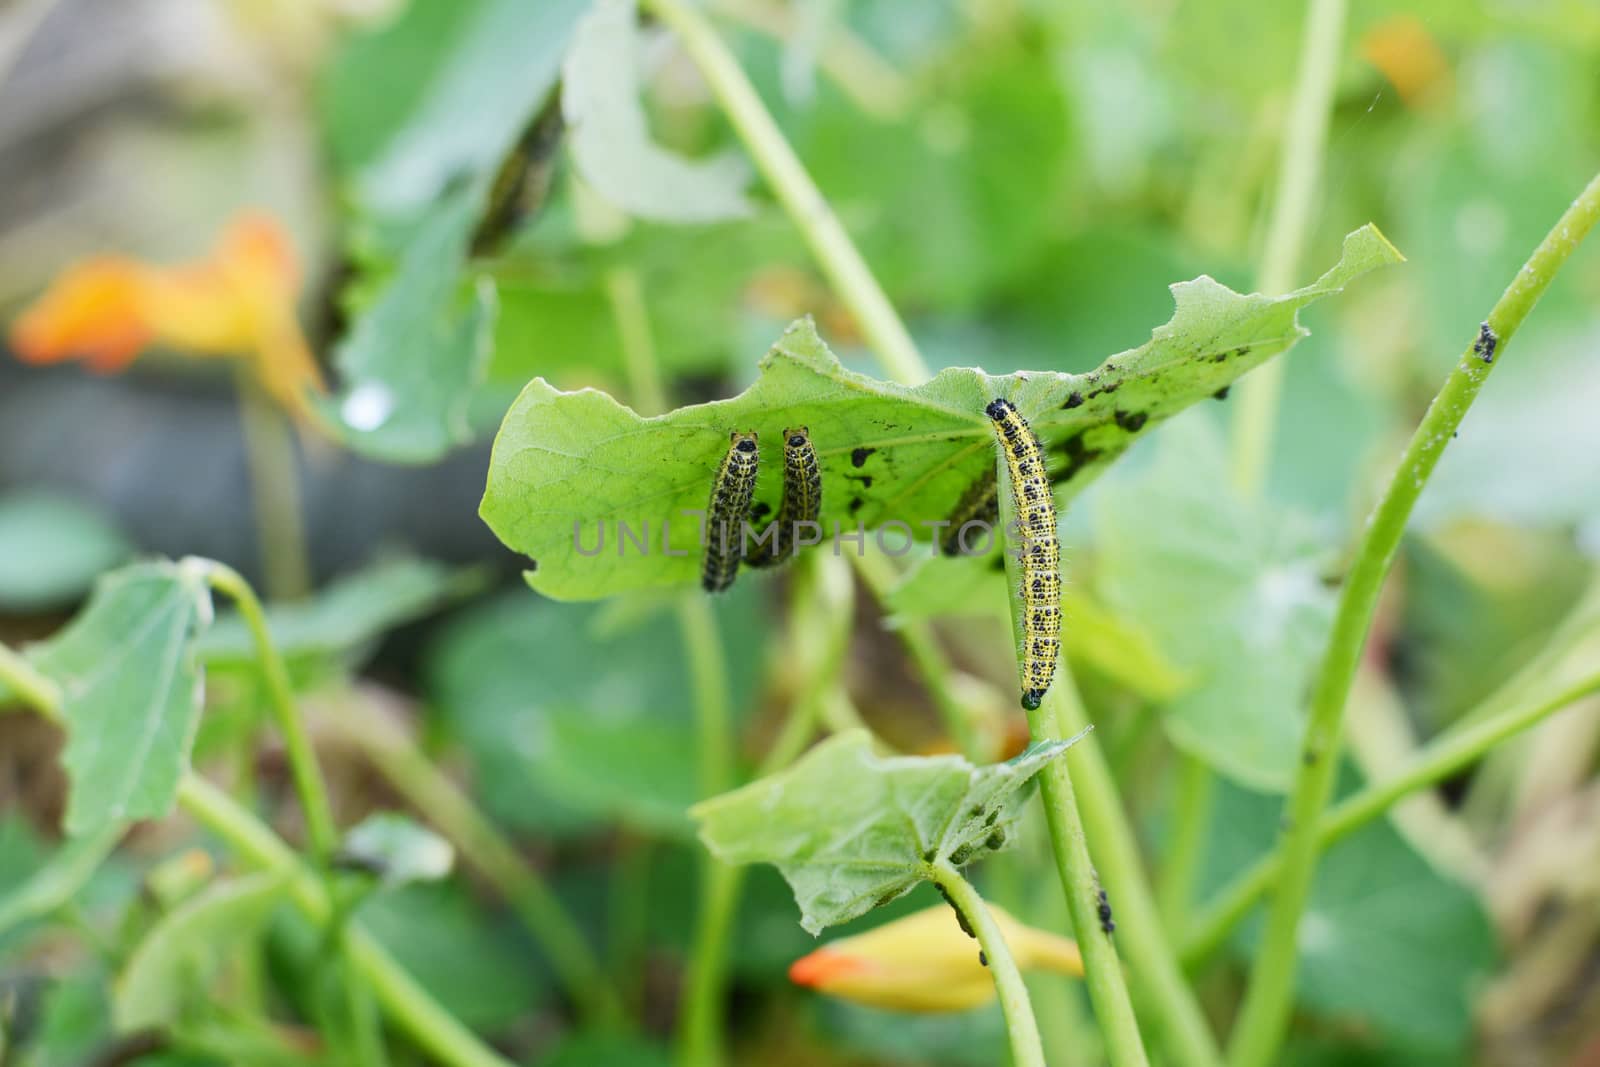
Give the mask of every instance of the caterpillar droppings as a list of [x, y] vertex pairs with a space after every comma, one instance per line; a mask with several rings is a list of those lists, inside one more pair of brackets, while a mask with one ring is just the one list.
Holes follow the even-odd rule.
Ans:
[[744, 553], [744, 562], [755, 567], [773, 566], [789, 559], [797, 550], [798, 528], [803, 524], [816, 525], [820, 517], [822, 485], [820, 467], [806, 426], [784, 430], [784, 473], [783, 496], [777, 516], [754, 540], [754, 546]]
[[733, 584], [740, 562], [740, 543], [743, 523], [749, 509], [757, 479], [759, 457], [756, 433], [735, 431], [730, 434], [731, 445], [716, 473], [707, 510], [706, 541], [702, 572], [702, 586], [709, 592], [722, 592]]
[[986, 407], [1004, 454], [1022, 539], [1021, 590], [1023, 604], [1022, 645], [1019, 658], [1022, 681], [1021, 705], [1030, 711], [1038, 708], [1054, 677], [1060, 646], [1060, 582], [1056, 511], [1040, 444], [1032, 429], [1009, 401], [996, 398]]

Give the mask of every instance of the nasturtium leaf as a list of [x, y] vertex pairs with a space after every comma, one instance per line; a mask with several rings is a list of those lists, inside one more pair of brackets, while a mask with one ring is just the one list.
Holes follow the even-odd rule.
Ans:
[[[504, 543], [536, 561], [528, 577], [534, 589], [558, 599], [591, 599], [639, 588], [692, 583], [700, 571], [699, 519], [731, 431], [756, 431], [766, 446], [756, 505], [775, 512], [780, 491], [778, 440], [785, 426], [808, 425], [823, 469], [822, 528], [826, 534], [896, 524], [888, 539], [928, 538], [975, 479], [994, 465], [994, 431], [983, 409], [996, 396], [1010, 400], [1032, 424], [1046, 446], [1059, 498], [1067, 499], [1122, 452], [1141, 430], [1216, 392], [1303, 336], [1297, 309], [1341, 288], [1358, 275], [1400, 257], [1370, 225], [1346, 237], [1342, 260], [1313, 284], [1284, 296], [1240, 295], [1207, 277], [1172, 286], [1177, 312], [1144, 346], [1117, 355], [1085, 375], [1025, 371], [999, 378], [971, 368], [951, 368], [915, 388], [886, 383], [844, 369], [806, 320], [793, 325], [765, 357], [756, 383], [739, 396], [646, 419], [594, 389], [563, 393], [540, 378], [529, 384], [507, 414], [495, 444], [481, 515]], [[622, 542], [618, 523], [646, 543]], [[832, 543], [827, 550], [854, 551], [854, 545]]]
[[1154, 464], [1134, 477], [1104, 486], [1096, 502], [1097, 586], [1108, 605], [1152, 634], [1165, 654], [1190, 673], [1193, 685], [1163, 708], [1162, 723], [1173, 742], [1246, 786], [1270, 790], [1285, 789], [1297, 764], [1306, 690], [1332, 618], [1334, 596], [1322, 579], [1329, 551], [1312, 526], [1297, 516], [1242, 498], [1231, 486], [1221, 442], [1209, 422], [1187, 418], [1177, 421], [1160, 444]]
[[208, 1002], [211, 976], [230, 958], [238, 945], [253, 937], [285, 893], [285, 879], [278, 873], [263, 873], [213, 885], [177, 907], [154, 926], [133, 953], [116, 982], [113, 995], [113, 1018], [118, 1029], [124, 1032], [167, 1024], [179, 1018], [186, 1004]]
[[770, 863], [776, 865], [793, 888], [804, 928], [814, 934], [897, 898], [926, 878], [931, 864], [945, 860], [960, 865], [1007, 844], [1013, 836], [1026, 786], [1047, 762], [1063, 753], [1074, 740], [1036, 743], [1009, 762], [979, 767], [955, 755], [930, 757], [880, 756], [873, 751], [873, 739], [866, 730], [850, 730], [821, 743], [789, 769], [696, 805], [690, 813], [699, 823], [701, 840], [716, 857], [728, 863]]
[[724, 154], [705, 159], [683, 158], [651, 140], [639, 91], [639, 48], [636, 10], [634, 0], [598, 0], [580, 22], [564, 64], [561, 102], [574, 164], [587, 183], [613, 205], [638, 217], [667, 222], [709, 222], [744, 217], [753, 210], [744, 192], [750, 177], [749, 165], [737, 154]]
[[386, 887], [396, 887], [415, 882], [437, 881], [447, 876], [454, 866], [455, 853], [450, 843], [431, 830], [405, 815], [389, 812], [379, 812], [371, 815], [347, 832], [336, 855], [335, 863], [373, 874]]
[[29, 651], [30, 659], [60, 686], [68, 740], [62, 757], [71, 781], [64, 827], [71, 836], [96, 833], [113, 823], [165, 816], [171, 809], [180, 776], [187, 768], [203, 699], [203, 678], [194, 647], [196, 633], [211, 620], [211, 602], [203, 574], [188, 563], [150, 562], [131, 565], [101, 578], [85, 610], [63, 632]]
[[85, 502], [48, 491], [24, 490], [0, 495], [0, 609], [19, 614], [69, 605], [88, 592], [96, 576], [128, 559], [134, 553], [128, 540], [107, 517]]
[[[376, 641], [389, 629], [427, 614], [475, 583], [472, 574], [434, 562], [410, 558], [386, 559], [328, 584], [309, 601], [268, 605], [265, 612], [275, 648], [288, 660], [348, 653]], [[199, 656], [208, 667], [239, 666], [258, 663], [255, 642], [237, 613], [223, 613], [197, 641]]]
[[347, 443], [359, 451], [399, 462], [428, 462], [473, 437], [468, 413], [474, 390], [483, 378], [490, 357], [495, 307], [492, 286], [485, 280], [463, 292], [461, 269], [482, 205], [482, 191], [470, 182], [452, 191], [428, 216], [408, 242], [394, 275], [334, 354], [342, 382], [340, 394], [325, 403]]

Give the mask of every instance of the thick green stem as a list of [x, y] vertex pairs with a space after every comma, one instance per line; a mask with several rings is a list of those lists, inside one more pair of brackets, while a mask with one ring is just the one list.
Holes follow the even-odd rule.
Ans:
[[1171, 809], [1172, 830], [1158, 888], [1158, 907], [1164, 929], [1170, 938], [1180, 938], [1187, 924], [1190, 904], [1207, 841], [1215, 791], [1215, 776], [1206, 762], [1192, 755], [1182, 754], [1178, 771], [1176, 793]]
[[998, 925], [975, 889], [947, 860], [928, 867], [928, 876], [941, 888], [976, 936], [988, 967], [993, 977], [1008, 1031], [1013, 1063], [1016, 1067], [1045, 1067], [1045, 1060], [1039, 1032], [1026, 985]]
[[[1314, 212], [1317, 189], [1322, 169], [1346, 14], [1346, 0], [1311, 0], [1303, 30], [1298, 78], [1290, 108], [1285, 118], [1279, 175], [1256, 287], [1269, 295], [1279, 295], [1291, 288]], [[1272, 360], [1249, 375], [1236, 390], [1234, 454], [1234, 481], [1247, 495], [1258, 495], [1264, 480], [1275, 429], [1284, 371], [1283, 360]]]
[[[727, 949], [742, 882], [741, 872], [707, 855], [702, 862], [699, 909], [679, 1019], [679, 1059], [687, 1067], [715, 1067], [723, 1061], [723, 1022], [727, 965]], [[696, 734], [700, 757], [699, 780], [701, 797], [711, 797], [733, 785], [734, 759], [730, 698], [724, 652], [710, 600], [695, 591], [679, 600], [679, 614], [696, 710]]]
[[266, 396], [251, 371], [241, 364], [237, 377], [242, 432], [261, 564], [266, 591], [272, 599], [293, 599], [305, 596], [311, 588], [299, 475], [292, 429], [281, 408]]
[[260, 668], [267, 687], [269, 703], [284, 739], [294, 783], [300, 802], [313, 855], [322, 863], [337, 848], [338, 833], [327, 791], [293, 689], [285, 663], [273, 643], [261, 603], [248, 583], [233, 569], [215, 561], [197, 561], [204, 569], [208, 584], [233, 600], [255, 643]]
[[[346, 946], [353, 965], [373, 989], [389, 1017], [422, 1048], [448, 1067], [512, 1067], [439, 1006], [359, 925], [347, 926]], [[180, 805], [254, 867], [286, 873], [291, 899], [312, 923], [326, 931], [334, 919], [334, 909], [324, 884], [269, 828], [225, 793], [189, 771], [179, 782], [176, 798]], [[0, 681], [42, 716], [58, 724], [62, 721], [59, 687], [12, 650], [0, 644]]]
[[807, 173], [743, 71], [703, 14], [687, 0], [645, 0], [645, 5], [675, 32], [746, 146], [754, 162], [804, 238], [840, 301], [849, 309], [887, 372], [896, 380], [911, 385], [928, 378], [928, 370], [911, 337], [831, 207]]
[[[1113, 908], [1117, 932], [1146, 1017], [1154, 1016], [1165, 1036], [1168, 1058], [1184, 1067], [1217, 1067], [1223, 1059], [1199, 1004], [1186, 983], [1166, 934], [1143, 868], [1134, 829], [1120, 801], [1115, 781], [1096, 738], [1092, 735], [1069, 750], [1063, 759], [1083, 801], [1080, 811], [1093, 862]], [[1052, 709], [1058, 729], [1070, 736], [1087, 727], [1087, 716], [1067, 664], [1062, 664], [1052, 691], [1057, 693]]]
[[582, 1012], [593, 1022], [614, 1025], [622, 1019], [621, 1008], [596, 958], [577, 925], [544, 880], [461, 789], [415, 746], [402, 732], [389, 726], [373, 712], [352, 705], [334, 720], [334, 728], [376, 768], [390, 785], [456, 846], [465, 861], [484, 876], [503, 897], [548, 956], [554, 972]]
[[1337, 766], [1345, 704], [1379, 595], [1412, 509], [1441, 454], [1514, 334], [1569, 256], [1600, 217], [1600, 178], [1598, 174], [1558, 221], [1513, 280], [1442, 387], [1412, 437], [1364, 533], [1340, 599], [1328, 647], [1316, 680], [1299, 764], [1286, 809], [1282, 867], [1268, 921], [1230, 1047], [1230, 1061], [1237, 1067], [1265, 1067], [1276, 1059], [1293, 1001], [1298, 923], [1310, 891], [1318, 849], [1318, 823], [1329, 796]]
[[[1338, 804], [1319, 821], [1316, 834], [1317, 847], [1323, 851], [1382, 814], [1404, 797], [1433, 785], [1464, 769], [1508, 738], [1526, 730], [1582, 698], [1600, 692], [1600, 673], [1578, 682], [1547, 699], [1512, 708], [1446, 734], [1420, 749], [1401, 773], [1369, 786]], [[1283, 854], [1274, 851], [1230, 882], [1195, 922], [1190, 935], [1181, 946], [1184, 966], [1195, 967], [1205, 960], [1279, 878]]]

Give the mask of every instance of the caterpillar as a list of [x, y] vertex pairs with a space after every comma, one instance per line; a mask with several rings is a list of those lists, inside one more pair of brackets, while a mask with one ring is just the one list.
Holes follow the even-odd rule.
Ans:
[[756, 432], [733, 431], [730, 435], [731, 444], [716, 473], [707, 510], [706, 542], [702, 570], [702, 586], [709, 592], [720, 592], [732, 586], [739, 566], [741, 529], [753, 495], [757, 479], [759, 458]]
[[822, 486], [820, 467], [806, 426], [784, 430], [784, 473], [783, 496], [777, 516], [755, 540], [755, 545], [744, 553], [744, 563], [757, 567], [767, 567], [783, 562], [796, 552], [797, 529], [800, 524], [817, 524], [820, 515]]
[[[940, 540], [940, 553], [946, 556], [961, 556], [969, 554], [962, 542], [962, 527], [969, 523], [980, 523], [990, 530], [998, 523], [998, 483], [992, 462], [982, 475], [970, 485], [949, 516], [948, 526]], [[988, 539], [981, 538], [980, 543]]]
[[1012, 404], [998, 397], [986, 407], [1005, 457], [1022, 538], [1021, 585], [1023, 608], [1020, 662], [1023, 690], [1020, 703], [1029, 711], [1038, 708], [1054, 677], [1060, 646], [1060, 578], [1055, 506], [1038, 437]]

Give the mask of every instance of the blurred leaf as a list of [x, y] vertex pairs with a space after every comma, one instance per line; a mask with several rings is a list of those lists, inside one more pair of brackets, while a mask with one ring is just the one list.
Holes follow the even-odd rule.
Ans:
[[[478, 787], [493, 815], [513, 825], [547, 834], [587, 827], [595, 820], [617, 821], [647, 831], [686, 836], [691, 830], [684, 811], [698, 798], [693, 703], [680, 630], [672, 613], [658, 609], [624, 628], [602, 628], [603, 617], [597, 609], [553, 604], [525, 594], [511, 594], [468, 615], [444, 632], [427, 668], [429, 698], [452, 733], [472, 754]], [[730, 697], [735, 710], [749, 706], [757, 682], [763, 629], [760, 598], [741, 588], [715, 605], [729, 670]]]
[[745, 217], [753, 209], [743, 193], [751, 174], [741, 155], [730, 153], [703, 160], [690, 160], [653, 142], [640, 98], [637, 16], [634, 0], [598, 0], [580, 22], [563, 67], [562, 108], [568, 127], [573, 163], [589, 185], [615, 206], [639, 217], [672, 222], [710, 222]]
[[[439, 25], [440, 14], [423, 10], [435, 6], [459, 6], [465, 10], [451, 15], [455, 30], [431, 35], [436, 52], [425, 71], [426, 85], [412, 97], [414, 105], [394, 129], [383, 150], [361, 169], [357, 182], [362, 205], [385, 216], [405, 216], [429, 207], [454, 183], [470, 175], [492, 174], [557, 80], [561, 60], [579, 16], [588, 5], [582, 0], [546, 0], [532, 4], [519, 0], [462, 0], [450, 5], [413, 3], [409, 17], [430, 26]], [[404, 49], [418, 48], [419, 43], [396, 32], [389, 39]], [[374, 86], [363, 83], [359, 91], [370, 96]]]
[[897, 898], [926, 878], [929, 865], [942, 859], [961, 865], [1003, 846], [1014, 833], [1026, 787], [1046, 762], [1064, 752], [1074, 740], [1037, 743], [1009, 762], [978, 768], [960, 757], [878, 757], [867, 730], [850, 730], [822, 742], [789, 769], [697, 805], [690, 812], [699, 824], [701, 840], [720, 861], [737, 864], [773, 863], [793, 886], [803, 928], [814, 934]]
[[116, 982], [113, 994], [113, 1016], [118, 1029], [125, 1032], [168, 1024], [180, 1018], [184, 1005], [193, 1001], [209, 1002], [213, 976], [232, 958], [239, 945], [253, 938], [284, 894], [285, 882], [278, 873], [264, 873], [215, 884], [163, 917], [136, 948]]
[[125, 828], [121, 823], [112, 823], [92, 833], [66, 842], [21, 884], [7, 889], [0, 897], [0, 936], [18, 924], [47, 915], [74, 897], [95, 872], [121, 839]]
[[446, 878], [453, 868], [455, 853], [450, 843], [431, 830], [407, 816], [389, 812], [376, 812], [347, 832], [336, 856], [336, 863], [374, 874], [385, 887], [393, 888], [415, 882], [432, 882]]
[[[35, 1023], [27, 1034], [24, 1047], [17, 1059], [21, 1067], [80, 1067], [91, 1062], [96, 1051], [109, 1036], [110, 1006], [105, 975], [91, 963], [53, 982], [43, 991]], [[23, 1035], [12, 1032], [6, 1035], [12, 1041]]]
[[[1312, 896], [1300, 924], [1299, 998], [1306, 1009], [1335, 1020], [1361, 1023], [1383, 1034], [1383, 1044], [1455, 1053], [1461, 1063], [1472, 1031], [1471, 997], [1494, 968], [1496, 952], [1488, 919], [1472, 892], [1431, 869], [1385, 821], [1378, 821], [1331, 848], [1319, 863]], [[1269, 849], [1278, 836], [1281, 801], [1224, 785], [1219, 791], [1207, 861], [1207, 882], [1217, 886]], [[1234, 948], [1242, 958], [1252, 953], [1261, 931], [1259, 917], [1235, 935]]]
[[65, 630], [28, 652], [37, 666], [60, 685], [68, 739], [62, 759], [71, 779], [64, 826], [71, 836], [95, 833], [114, 823], [165, 816], [171, 809], [180, 775], [186, 770], [203, 700], [202, 673], [195, 654], [194, 637], [211, 619], [211, 601], [203, 577], [183, 563], [153, 562], [132, 565], [101, 577], [86, 608]]
[[1297, 763], [1306, 687], [1331, 621], [1334, 597], [1320, 576], [1325, 547], [1293, 517], [1244, 500], [1231, 488], [1221, 444], [1207, 422], [1186, 418], [1173, 426], [1159, 443], [1155, 464], [1138, 476], [1106, 485], [1097, 502], [1098, 588], [1110, 608], [1153, 634], [1163, 651], [1190, 673], [1195, 685], [1164, 708], [1163, 722], [1173, 742], [1242, 783], [1259, 789], [1284, 790]]
[[545, 998], [544, 984], [531, 968], [534, 952], [515, 935], [479, 911], [461, 887], [450, 883], [415, 884], [369, 897], [358, 910], [363, 924], [443, 1007], [464, 1025], [477, 1030], [495, 1030], [536, 1011]]
[[669, 1067], [674, 1061], [665, 1047], [651, 1043], [639, 1037], [613, 1034], [577, 1034], [566, 1037], [549, 1053], [537, 1061], [538, 1067], [613, 1067], [624, 1064], [628, 1067]]
[[[287, 660], [347, 653], [379, 640], [387, 631], [432, 612], [473, 581], [471, 574], [423, 559], [400, 558], [381, 561], [330, 583], [307, 602], [271, 604], [265, 611], [275, 647]], [[234, 612], [221, 616], [197, 641], [198, 654], [208, 667], [252, 665], [256, 663], [256, 648], [247, 628]]]
[[[994, 430], [983, 409], [996, 396], [1008, 397], [1032, 423], [1060, 468], [1054, 479], [1069, 496], [1125, 449], [1140, 429], [1204, 398], [1299, 339], [1298, 309], [1399, 255], [1369, 226], [1347, 237], [1341, 262], [1312, 285], [1280, 298], [1241, 296], [1206, 277], [1172, 286], [1178, 311], [1143, 347], [1113, 357], [1090, 375], [1034, 373], [998, 378], [974, 369], [948, 369], [924, 385], [907, 388], [846, 371], [805, 320], [791, 327], [767, 356], [756, 384], [737, 397], [644, 419], [598, 391], [562, 392], [537, 378], [520, 395], [497, 436], [481, 515], [507, 545], [535, 559], [528, 584], [559, 599], [593, 599], [632, 589], [691, 583], [700, 573], [699, 528], [692, 514], [705, 508], [711, 481], [734, 430], [755, 430], [772, 442], [785, 425], [809, 425], [823, 470], [822, 528], [905, 522], [920, 536], [946, 517], [969, 485], [994, 462]], [[609, 524], [615, 542], [618, 522], [646, 531], [650, 548], [629, 553], [579, 548], [580, 531], [592, 540]], [[756, 499], [775, 512], [779, 479], [768, 474]]]
[[81, 598], [90, 588], [96, 575], [126, 560], [134, 550], [122, 533], [100, 512], [80, 501], [51, 492], [22, 490], [0, 495], [0, 610], [21, 615], [60, 607]]
[[481, 190], [463, 183], [434, 208], [405, 247], [397, 270], [373, 305], [356, 323], [333, 356], [341, 378], [341, 394], [326, 403], [352, 449], [394, 462], [427, 463], [474, 436], [468, 413], [474, 389], [481, 383], [490, 357], [495, 308], [492, 287], [486, 280], [462, 293], [461, 272], [469, 241], [482, 207]]

